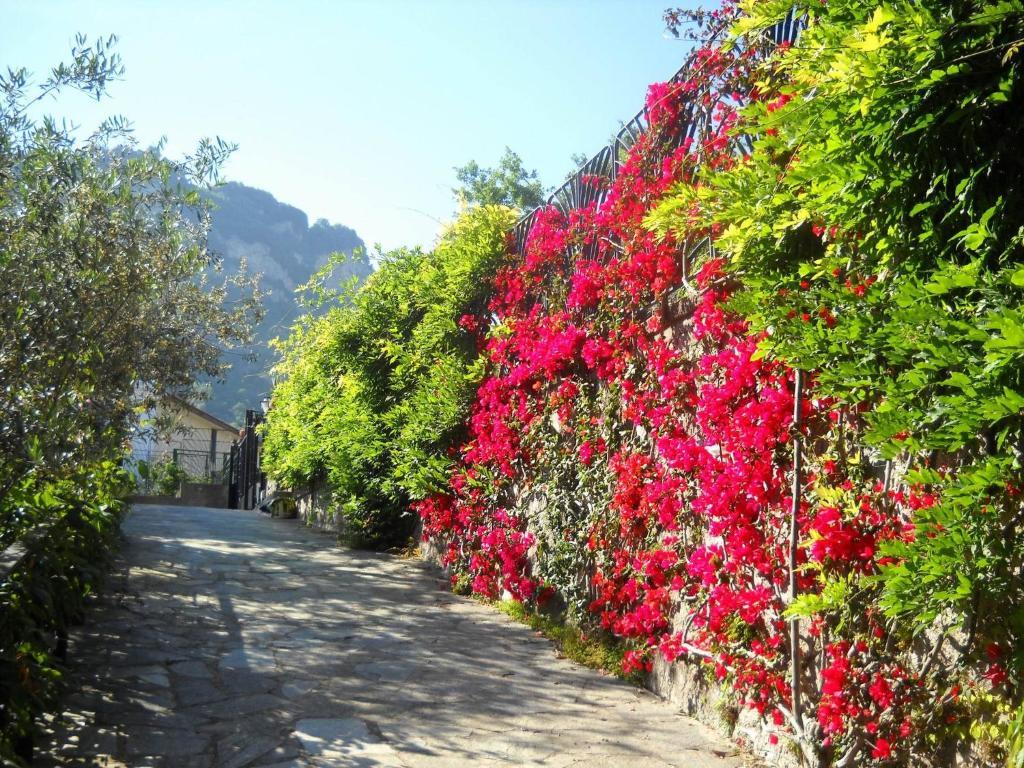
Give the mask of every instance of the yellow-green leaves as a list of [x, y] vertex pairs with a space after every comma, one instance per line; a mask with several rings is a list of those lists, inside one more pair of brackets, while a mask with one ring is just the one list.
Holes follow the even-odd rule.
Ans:
[[876, 8], [867, 24], [864, 25], [863, 29], [868, 34], [875, 34], [879, 32], [882, 27], [895, 19], [896, 15], [892, 9], [884, 5], [881, 5]]
[[879, 6], [875, 10], [868, 22], [862, 26], [859, 32], [858, 39], [854, 40], [852, 47], [857, 50], [869, 53], [876, 51], [888, 44], [892, 40], [883, 28], [897, 17], [889, 7]]
[[394, 541], [409, 533], [411, 519], [406, 513], [408, 501], [445, 487], [452, 464], [447, 452], [462, 433], [471, 394], [483, 372], [474, 337], [458, 325], [462, 315], [473, 315], [486, 328], [486, 301], [491, 278], [504, 257], [505, 237], [515, 220], [515, 211], [503, 206], [480, 205], [468, 209], [445, 231], [433, 252], [402, 249], [379, 255], [380, 268], [361, 288], [338, 297], [326, 315], [301, 319], [281, 348], [283, 356], [276, 370], [279, 380], [266, 426], [265, 463], [269, 471], [284, 483], [301, 484], [322, 476], [329, 482], [339, 512], [364, 544]]
[[[716, 246], [740, 286], [731, 303], [762, 336], [758, 353], [815, 372], [815, 393], [856, 408], [862, 427], [858, 445], [843, 450], [912, 467], [894, 480], [902, 489], [925, 489], [938, 501], [912, 510], [917, 536], [880, 544], [886, 561], [879, 575], [855, 584], [823, 582], [823, 592], [791, 604], [788, 615], [843, 617], [844, 588], [879, 590], [874, 600], [896, 625], [925, 633], [938, 617], [976, 617], [975, 630], [1024, 645], [1024, 591], [1020, 557], [1024, 540], [1017, 489], [1024, 485], [1024, 188], [1024, 72], [1018, 51], [1024, 38], [1024, 2], [933, 0], [877, 4], [851, 0], [815, 4], [810, 24], [792, 49], [767, 61], [755, 75], [765, 102], [747, 107], [737, 131], [754, 138], [753, 154], [728, 169], [702, 169], [696, 190], [675, 189], [647, 220], [656, 232], [685, 232], [697, 209], [697, 223], [717, 232]], [[734, 32], [754, 34], [777, 18], [779, 4], [747, 3], [749, 17]], [[789, 102], [769, 109], [783, 81]], [[1024, 658], [1013, 660], [1020, 675]]]

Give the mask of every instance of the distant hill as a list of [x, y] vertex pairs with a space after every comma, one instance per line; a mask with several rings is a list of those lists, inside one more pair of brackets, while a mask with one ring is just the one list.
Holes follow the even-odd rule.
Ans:
[[[209, 241], [211, 250], [222, 256], [226, 273], [237, 269], [241, 259], [247, 259], [250, 272], [263, 273], [261, 287], [270, 294], [264, 300], [266, 316], [257, 329], [255, 342], [249, 350], [232, 350], [228, 359], [232, 367], [223, 383], [213, 383], [210, 399], [200, 407], [233, 424], [243, 423], [245, 408], [258, 408], [260, 399], [272, 389], [269, 371], [275, 356], [268, 346], [269, 339], [284, 335], [298, 312], [294, 294], [295, 287], [306, 282], [334, 251], [351, 254], [355, 249], [363, 247], [363, 242], [353, 229], [319, 219], [310, 227], [307, 215], [299, 209], [278, 201], [268, 192], [231, 181], [209, 193], [217, 208], [213, 211]], [[373, 271], [365, 254], [339, 269], [341, 280], [356, 276], [362, 281]], [[247, 351], [257, 354], [254, 362], [243, 359]]]

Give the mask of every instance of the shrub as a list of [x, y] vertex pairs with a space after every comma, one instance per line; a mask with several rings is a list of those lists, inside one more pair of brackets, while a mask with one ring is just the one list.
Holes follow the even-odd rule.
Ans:
[[346, 290], [335, 296], [323, 291], [321, 280], [308, 287], [327, 312], [305, 316], [279, 346], [282, 358], [275, 371], [279, 378], [265, 429], [265, 467], [278, 481], [294, 487], [324, 476], [331, 490], [336, 510], [351, 540], [366, 545], [399, 543], [410, 534], [416, 519], [407, 512], [409, 502], [445, 485], [452, 462], [450, 453], [465, 435], [465, 417], [477, 372], [478, 335], [486, 328], [485, 300], [489, 277], [503, 257], [506, 233], [515, 219], [511, 208], [483, 206], [467, 210], [443, 236], [433, 252], [402, 249], [379, 255], [380, 269], [358, 290]]

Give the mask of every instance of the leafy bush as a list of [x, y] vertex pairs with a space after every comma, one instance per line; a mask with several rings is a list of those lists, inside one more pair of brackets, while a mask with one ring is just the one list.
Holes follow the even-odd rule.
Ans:
[[344, 290], [339, 296], [324, 291], [322, 279], [308, 287], [314, 304], [333, 303], [325, 313], [306, 315], [279, 346], [283, 358], [275, 370], [279, 378], [265, 428], [264, 463], [269, 473], [285, 485], [297, 486], [322, 476], [328, 483], [348, 536], [357, 543], [376, 545], [399, 542], [410, 534], [415, 519], [407, 513], [408, 502], [445, 485], [453, 458], [448, 454], [465, 434], [465, 416], [477, 376], [477, 329], [486, 326], [485, 300], [489, 278], [504, 255], [506, 233], [515, 219], [511, 208], [482, 206], [467, 210], [443, 236], [433, 252], [403, 249], [380, 255], [380, 269], [358, 290]]
[[185, 469], [168, 458], [164, 458], [153, 462], [139, 461], [137, 467], [142, 486], [140, 490], [144, 492], [154, 489], [158, 495], [176, 495], [183, 481], [188, 481], [192, 478]]
[[33, 531], [23, 542], [26, 551], [12, 569], [0, 581], [0, 760], [16, 759], [16, 747], [32, 735], [36, 718], [55, 704], [64, 671], [59, 651], [70, 625], [80, 620], [86, 598], [97, 590], [109, 562], [110, 551], [116, 539], [123, 497], [133, 485], [129, 474], [112, 461], [81, 468], [63, 480], [40, 487], [27, 480], [8, 492], [3, 510], [7, 521], [17, 520], [20, 528]]

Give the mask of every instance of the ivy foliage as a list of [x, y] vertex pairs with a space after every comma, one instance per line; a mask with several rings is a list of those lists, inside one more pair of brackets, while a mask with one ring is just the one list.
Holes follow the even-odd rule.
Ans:
[[466, 413], [480, 373], [477, 357], [478, 333], [487, 326], [486, 301], [490, 277], [505, 254], [506, 234], [516, 219], [514, 209], [483, 204], [467, 210], [442, 236], [435, 250], [400, 249], [379, 255], [380, 268], [358, 290], [351, 286], [336, 295], [323, 291], [323, 275], [306, 288], [314, 304], [330, 307], [321, 314], [311, 311], [292, 328], [290, 336], [277, 344], [282, 358], [275, 370], [278, 379], [265, 429], [265, 464], [273, 477], [292, 487], [320, 478], [326, 480], [334, 497], [333, 508], [354, 542], [373, 545], [394, 543], [410, 535], [414, 521], [407, 511], [408, 503], [446, 484], [451, 465], [451, 453], [464, 436]]

